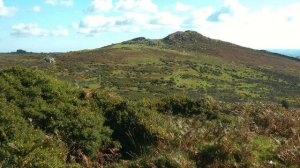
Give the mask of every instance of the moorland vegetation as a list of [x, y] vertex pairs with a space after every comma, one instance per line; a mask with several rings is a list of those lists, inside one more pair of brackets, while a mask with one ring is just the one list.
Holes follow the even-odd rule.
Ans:
[[[197, 167], [201, 168], [228, 167], [288, 167], [297, 168], [300, 164], [300, 64], [299, 60], [268, 52], [255, 50], [208, 38], [196, 32], [186, 31], [172, 34], [162, 39], [153, 40], [144, 38], [139, 38], [97, 49], [63, 53], [41, 54], [28, 52], [1, 54], [0, 65], [0, 167], [123, 167], [138, 168], [143, 167], [174, 168], [181, 167], [186, 168]], [[55, 58], [55, 63], [44, 62], [46, 55]]]
[[157, 167], [278, 167], [297, 167], [300, 163], [300, 112], [296, 110], [283, 108], [280, 104], [262, 103], [225, 103], [219, 102], [208, 96], [195, 98], [191, 98], [186, 95], [174, 95], [161, 98], [147, 98], [136, 101], [129, 100], [113, 92], [97, 90], [83, 89], [59, 80], [38, 70], [15, 67], [0, 71], [0, 145], [0, 162], [2, 167]]

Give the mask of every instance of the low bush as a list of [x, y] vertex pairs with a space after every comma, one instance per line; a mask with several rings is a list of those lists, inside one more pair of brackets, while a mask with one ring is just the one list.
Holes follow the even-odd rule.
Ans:
[[169, 96], [161, 99], [157, 105], [157, 110], [160, 112], [175, 115], [189, 116], [198, 115], [206, 115], [207, 119], [213, 119], [217, 118], [216, 110], [217, 111], [218, 110], [218, 106], [216, 102], [213, 98], [209, 97], [196, 99], [189, 98], [185, 95], [172, 95], [174, 96]]
[[107, 119], [105, 125], [109, 126], [114, 131], [112, 136], [114, 140], [119, 141], [122, 147], [122, 152], [125, 157], [129, 157], [134, 156], [143, 152], [149, 147], [153, 145], [157, 144], [158, 140], [165, 139], [169, 138], [169, 135], [166, 131], [164, 127], [163, 120], [161, 120], [159, 113], [150, 110], [137, 105], [137, 104], [124, 100], [120, 97], [107, 94], [102, 94], [98, 92], [94, 94], [94, 98], [98, 105], [103, 111]]
[[[99, 151], [112, 141], [110, 140], [111, 130], [107, 127], [103, 126], [105, 120], [99, 108], [94, 108], [89, 101], [80, 99], [80, 94], [82, 91], [66, 83], [58, 81], [50, 76], [38, 71], [17, 67], [5, 70], [0, 72], [1, 94], [0, 92], [1, 102], [5, 102], [9, 107], [16, 110], [8, 110], [3, 111], [10, 114], [11, 118], [7, 119], [8, 126], [12, 126], [19, 123], [19, 128], [29, 128], [20, 133], [23, 141], [31, 136], [42, 141], [46, 137], [38, 138], [40, 136], [49, 136], [57, 140], [62, 140], [67, 151], [59, 155], [53, 155], [60, 160], [68, 156], [70, 162], [75, 161], [80, 162], [86, 155], [91, 159], [96, 158]], [[21, 153], [11, 153], [7, 151], [12, 157], [21, 157]], [[36, 144], [34, 138], [30, 138], [28, 143], [33, 145]], [[9, 131], [10, 127], [6, 127], [1, 130], [8, 136], [6, 132]], [[13, 134], [9, 136], [17, 138], [17, 134]], [[12, 122], [15, 119], [19, 121]], [[1, 114], [1, 117], [6, 116]], [[14, 118], [13, 116], [19, 117]], [[13, 143], [9, 141], [8, 143]]]

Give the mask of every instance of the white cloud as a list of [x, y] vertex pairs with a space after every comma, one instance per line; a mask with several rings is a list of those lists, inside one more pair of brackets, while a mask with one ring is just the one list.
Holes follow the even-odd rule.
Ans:
[[181, 12], [186, 12], [190, 11], [194, 9], [193, 6], [187, 5], [183, 3], [179, 2], [178, 1], [175, 5], [175, 10]]
[[152, 0], [118, 0], [116, 3], [116, 9], [122, 11], [130, 11], [148, 12], [153, 13], [157, 12], [158, 8], [157, 5], [152, 2]]
[[39, 6], [34, 6], [32, 9], [33, 11], [38, 13], [39, 12], [41, 11], [41, 7]]
[[[120, 12], [134, 12], [153, 13], [157, 12], [158, 8], [157, 5], [152, 2], [152, 0], [116, 0], [114, 4], [113, 1], [114, 0], [92, 0], [90, 7], [88, 8], [88, 12], [98, 13], [111, 11], [112, 10], [116, 10]], [[52, 1], [54, 0], [49, 0]]]
[[[180, 26], [184, 19], [170, 12], [166, 11], [159, 11], [157, 6], [150, 0], [117, 0], [114, 5], [111, 0], [93, 0], [91, 6], [88, 10], [94, 12], [94, 15], [88, 15], [83, 18], [79, 23], [73, 23], [72, 27], [78, 30], [79, 33], [89, 36], [96, 36], [104, 32], [111, 31], [138, 31], [142, 29], [156, 29], [161, 28], [176, 29], [180, 28]], [[108, 15], [105, 11], [115, 12], [115, 15]]]
[[112, 31], [123, 31], [131, 29], [134, 30], [135, 28], [134, 19], [127, 16], [114, 16], [94, 15], [90, 15], [92, 16], [87, 16], [84, 18], [82, 20], [79, 24], [73, 23], [73, 27], [78, 29], [80, 33], [81, 33], [88, 36], [95, 36], [99, 35], [103, 32]]
[[45, 0], [45, 3], [49, 5], [55, 6], [59, 6], [72, 7], [73, 5], [73, 0]]
[[[300, 48], [300, 35], [297, 30], [300, 30], [300, 17], [299, 11], [300, 7], [300, 3], [287, 6], [282, 6], [277, 8], [267, 7], [257, 10], [252, 10], [243, 5], [237, 0], [225, 0], [224, 8], [228, 8], [230, 12], [219, 13], [218, 18], [214, 21], [207, 19], [201, 15], [195, 15], [195, 23], [198, 31], [208, 36], [242, 45], [248, 47], [260, 49], [273, 48]], [[214, 12], [210, 11], [206, 14], [213, 12], [208, 18], [219, 10], [215, 10]]]
[[13, 7], [6, 7], [4, 4], [3, 0], [0, 0], [0, 16], [12, 16], [17, 12], [17, 8]]
[[119, 16], [115, 16], [95, 15], [90, 15], [85, 17], [78, 23], [72, 23], [72, 27], [78, 30], [82, 34], [89, 36], [95, 36], [99, 35], [104, 32], [125, 31], [134, 31], [132, 32], [138, 31], [142, 29], [160, 29], [165, 28], [177, 30], [180, 29], [180, 26], [184, 20], [184, 19], [169, 12], [158, 12], [154, 14], [150, 14], [137, 12], [129, 12]]
[[11, 35], [19, 37], [32, 36], [67, 36], [69, 33], [67, 29], [61, 26], [56, 26], [58, 27], [52, 30], [45, 29], [40, 27], [39, 25], [35, 24], [29, 24], [19, 23], [21, 24], [13, 25], [12, 27], [12, 31]]
[[205, 7], [203, 8], [194, 10], [193, 12], [192, 10], [192, 15], [194, 19], [195, 22], [199, 24], [203, 24], [208, 21], [206, 20], [216, 11], [211, 7]]
[[89, 9], [90, 12], [105, 12], [110, 10], [114, 7], [113, 6], [112, 0], [93, 0], [91, 5]]

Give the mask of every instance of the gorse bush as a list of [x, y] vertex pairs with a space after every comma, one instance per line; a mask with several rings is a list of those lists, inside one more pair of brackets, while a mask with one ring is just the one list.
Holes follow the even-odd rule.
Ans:
[[98, 104], [99, 108], [102, 108], [106, 118], [105, 124], [114, 130], [113, 135], [112, 134], [113, 139], [120, 142], [122, 147], [123, 156], [128, 157], [139, 154], [146, 151], [149, 146], [157, 144], [159, 139], [169, 138], [168, 133], [164, 127], [163, 121], [160, 114], [156, 112], [133, 103], [114, 95], [102, 94], [98, 92], [93, 95], [95, 102]]
[[0, 106], [0, 147], [0, 157], [3, 167], [9, 167], [13, 165], [17, 167], [51, 167], [53, 166], [62, 167], [66, 166], [65, 161], [67, 154], [67, 149], [63, 142], [46, 134], [40, 130], [34, 129], [30, 123], [23, 118], [22, 113], [19, 108], [8, 102], [1, 101]]
[[[81, 91], [63, 82], [61, 82], [39, 71], [35, 71], [16, 67], [11, 69], [5, 70], [0, 72], [1, 93], [0, 94], [1, 100], [16, 110], [9, 110], [7, 109], [0, 112], [9, 113], [12, 118], [7, 119], [10, 124], [17, 123], [20, 124], [21, 129], [23, 124], [28, 126], [28, 131], [20, 129], [20, 133], [12, 133], [11, 137], [16, 137], [16, 135], [20, 134], [26, 137], [26, 134], [30, 139], [30, 136], [38, 136], [38, 133], [43, 134], [44, 138], [31, 138], [28, 143], [36, 144], [37, 143], [43, 143], [38, 141], [43, 141], [46, 135], [52, 137], [54, 139], [63, 141], [67, 154], [65, 153], [64, 157], [56, 156], [61, 159], [67, 156], [75, 161], [82, 159], [85, 155], [94, 158], [97, 156], [97, 152], [110, 142], [111, 130], [107, 127], [103, 126], [104, 120], [101, 110], [92, 106], [89, 101], [84, 101], [79, 98]], [[7, 135], [8, 130], [3, 128], [1, 133]], [[9, 121], [14, 119], [19, 121], [17, 122]], [[18, 146], [19, 149], [22, 150], [22, 146]], [[12, 143], [10, 140], [6, 144]], [[16, 157], [21, 157], [16, 153]], [[9, 153], [9, 151], [5, 151], [5, 153]], [[25, 138], [21, 138], [23, 141]], [[0, 116], [5, 116], [4, 114]]]
[[215, 112], [213, 112], [218, 110], [218, 106], [216, 102], [213, 98], [209, 97], [196, 99], [189, 98], [185, 95], [173, 95], [161, 99], [157, 104], [157, 110], [160, 112], [169, 114], [187, 116], [202, 115], [206, 115], [208, 119], [212, 119], [217, 117]]
[[140, 121], [138, 117], [138, 111], [125, 100], [120, 100], [116, 98], [108, 97], [108, 96], [104, 98], [100, 95], [95, 95], [96, 102], [98, 103], [99, 107], [102, 107], [106, 118], [107, 118], [106, 125], [110, 126], [114, 131], [113, 138], [121, 142], [122, 148], [124, 154], [140, 152], [142, 147], [152, 142], [154, 137], [145, 127]]

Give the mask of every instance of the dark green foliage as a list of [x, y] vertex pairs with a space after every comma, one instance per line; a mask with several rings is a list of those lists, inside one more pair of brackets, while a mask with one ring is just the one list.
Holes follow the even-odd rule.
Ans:
[[0, 104], [0, 161], [4, 167], [16, 166], [17, 167], [51, 167], [55, 166], [60, 167], [65, 167], [66, 165], [65, 161], [67, 154], [67, 149], [64, 143], [58, 139], [46, 134], [40, 130], [34, 128], [28, 120], [25, 120], [20, 109], [13, 104], [8, 102], [4, 102], [3, 98]]
[[108, 95], [98, 93], [94, 95], [94, 99], [95, 99], [99, 107], [103, 108], [104, 113], [107, 120], [105, 124], [115, 131], [113, 133], [113, 138], [121, 143], [123, 154], [126, 157], [130, 157], [133, 155], [139, 154], [145, 150], [146, 150], [146, 147], [155, 143], [157, 138], [157, 134], [155, 132], [151, 132], [143, 122], [145, 116], [148, 112], [147, 109], [139, 108], [133, 104], [131, 104], [125, 100], [123, 100], [119, 97], [112, 97]]
[[216, 160], [220, 161], [224, 161], [228, 159], [228, 155], [229, 155], [222, 146], [214, 145], [209, 145], [205, 147], [201, 151], [197, 156], [197, 166], [203, 168], [201, 167], [206, 167], [211, 164], [213, 164]]
[[289, 108], [289, 104], [287, 100], [282, 100], [281, 103], [282, 107], [283, 107], [287, 109]]
[[190, 116], [203, 114], [207, 116], [207, 119], [213, 119], [217, 117], [217, 114], [214, 112], [218, 110], [218, 108], [217, 103], [210, 97], [199, 99], [193, 99], [183, 95], [174, 95], [161, 99], [157, 105], [157, 109], [159, 112], [176, 115]]
[[[19, 140], [25, 141], [26, 135], [33, 136], [29, 141], [33, 144], [43, 145], [42, 141], [38, 143], [34, 141], [45, 139], [45, 135], [48, 135], [57, 140], [61, 139], [64, 143], [62, 143], [69, 150], [58, 159], [66, 158], [69, 154], [69, 157], [76, 156], [79, 161], [85, 154], [91, 158], [95, 158], [99, 150], [109, 143], [111, 132], [109, 128], [103, 126], [104, 122], [104, 118], [100, 109], [98, 108], [94, 108], [87, 100], [83, 101], [79, 97], [81, 90], [78, 90], [66, 83], [60, 82], [53, 78], [39, 71], [35, 71], [16, 67], [6, 70], [0, 72], [1, 91], [0, 96], [3, 101], [15, 110], [11, 110], [11, 115], [18, 117], [16, 123], [20, 124], [19, 128], [28, 127], [28, 132], [25, 128], [21, 134], [25, 136]], [[12, 125], [14, 117], [7, 119], [8, 125]], [[8, 151], [5, 151], [16, 157], [20, 157], [24, 154], [13, 154]], [[18, 133], [14, 133], [10, 136], [17, 138]], [[44, 138], [39, 138], [40, 134], [44, 134]], [[2, 130], [6, 132], [8, 128]], [[30, 155], [30, 152], [25, 154]], [[9, 111], [3, 111], [8, 113]], [[10, 141], [6, 143], [12, 143]]]

